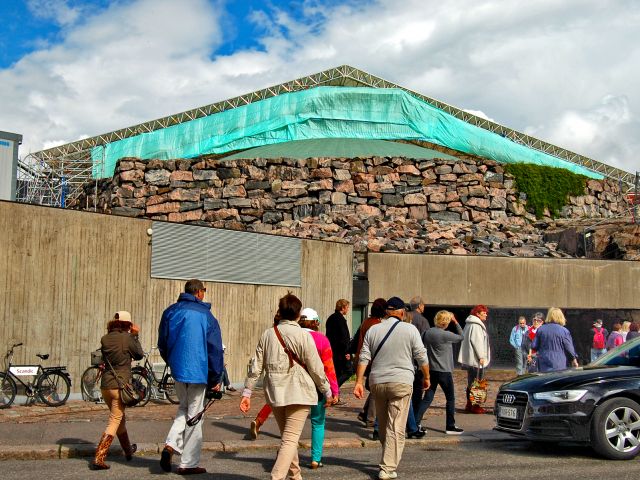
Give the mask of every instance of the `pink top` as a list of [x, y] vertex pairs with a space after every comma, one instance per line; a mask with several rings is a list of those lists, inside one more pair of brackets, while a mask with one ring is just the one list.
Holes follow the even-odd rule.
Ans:
[[339, 387], [337, 382], [337, 378], [332, 357], [333, 357], [330, 343], [327, 337], [322, 333], [308, 329], [304, 329], [310, 333], [315, 343], [319, 355], [324, 366], [325, 374], [329, 382], [333, 396], [339, 396]]

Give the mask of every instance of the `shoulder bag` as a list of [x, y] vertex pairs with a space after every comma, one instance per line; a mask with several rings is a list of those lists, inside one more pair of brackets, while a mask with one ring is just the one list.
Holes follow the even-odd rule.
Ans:
[[469, 392], [469, 398], [472, 405], [482, 405], [486, 403], [487, 397], [487, 381], [484, 377], [484, 368], [480, 367], [477, 371], [478, 373], [477, 377], [473, 381], [470, 387]]
[[109, 365], [119, 386], [121, 403], [128, 407], [132, 407], [139, 403], [144, 397], [144, 392], [139, 391], [130, 383], [124, 382], [120, 376], [115, 370], [109, 360], [108, 357], [103, 355], [104, 359], [106, 360]]
[[369, 379], [372, 364], [376, 356], [392, 332], [395, 328], [400, 322], [400, 319], [391, 326], [389, 330], [383, 338], [373, 354], [372, 357], [365, 370], [364, 375], [366, 378], [365, 382], [365, 386], [366, 390], [370, 390]]

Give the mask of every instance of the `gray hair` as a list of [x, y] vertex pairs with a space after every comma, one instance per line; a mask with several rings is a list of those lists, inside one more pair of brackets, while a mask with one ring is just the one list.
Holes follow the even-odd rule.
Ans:
[[545, 317], [544, 313], [540, 312], [537, 312], [533, 315], [532, 320], [532, 321], [539, 320], [543, 322], [544, 322], [545, 318]]
[[416, 296], [412, 298], [411, 299], [409, 303], [411, 310], [415, 310], [422, 304], [424, 304], [423, 300], [421, 296]]

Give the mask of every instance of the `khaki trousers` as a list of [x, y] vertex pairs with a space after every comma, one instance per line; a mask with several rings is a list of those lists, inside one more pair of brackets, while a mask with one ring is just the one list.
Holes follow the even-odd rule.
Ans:
[[379, 437], [382, 444], [382, 453], [380, 465], [380, 469], [386, 473], [395, 472], [400, 461], [404, 449], [406, 425], [412, 393], [412, 385], [400, 383], [385, 383], [371, 385], [371, 392], [374, 396], [377, 416], [379, 425]]
[[104, 400], [109, 409], [109, 420], [104, 433], [105, 433], [114, 437], [118, 434], [126, 433], [126, 427], [125, 406], [121, 403], [120, 396], [120, 389], [100, 389]]
[[271, 480], [282, 480], [287, 479], [294, 480], [298, 480], [302, 479], [299, 463], [298, 452], [298, 444], [305, 422], [310, 410], [310, 406], [306, 405], [290, 405], [282, 407], [273, 407], [273, 415], [276, 420], [281, 434], [281, 442], [275, 463], [271, 472]]

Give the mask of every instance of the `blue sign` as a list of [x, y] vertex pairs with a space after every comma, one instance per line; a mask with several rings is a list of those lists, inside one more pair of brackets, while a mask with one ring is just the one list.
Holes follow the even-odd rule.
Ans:
[[10, 145], [10, 143], [8, 141], [0, 140], [0, 145], [2, 146], [9, 147]]

